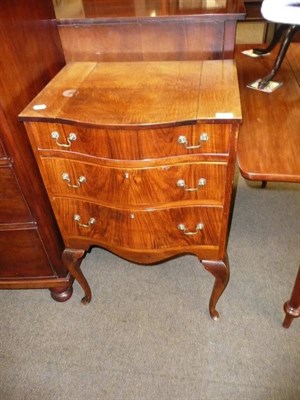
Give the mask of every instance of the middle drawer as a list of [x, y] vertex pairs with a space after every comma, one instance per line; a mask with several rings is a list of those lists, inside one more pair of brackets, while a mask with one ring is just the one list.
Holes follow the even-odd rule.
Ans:
[[98, 165], [58, 158], [44, 158], [41, 162], [41, 167], [45, 184], [50, 195], [78, 198], [103, 204], [118, 206], [146, 206], [185, 201], [197, 201], [197, 203], [222, 205], [225, 197], [225, 188], [227, 169], [227, 164], [223, 162], [217, 163], [204, 162], [194, 163], [186, 163], [143, 168], [119, 168], [108, 166]]

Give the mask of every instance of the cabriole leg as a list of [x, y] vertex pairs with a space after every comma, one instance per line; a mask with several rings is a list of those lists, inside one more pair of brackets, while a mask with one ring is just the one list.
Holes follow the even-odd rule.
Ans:
[[210, 272], [215, 278], [215, 281], [210, 299], [209, 306], [209, 312], [212, 319], [217, 320], [219, 319], [219, 314], [216, 308], [217, 303], [219, 299], [226, 287], [228, 283], [230, 274], [229, 271], [229, 264], [227, 254], [225, 258], [226, 259], [218, 261], [204, 260], [201, 261], [206, 270]]
[[85, 295], [81, 301], [84, 304], [88, 304], [91, 300], [91, 290], [89, 285], [87, 281], [80, 268], [80, 259], [84, 256], [85, 251], [81, 249], [74, 249], [66, 248], [63, 252], [62, 259], [65, 266], [73, 277], [79, 283], [83, 290]]

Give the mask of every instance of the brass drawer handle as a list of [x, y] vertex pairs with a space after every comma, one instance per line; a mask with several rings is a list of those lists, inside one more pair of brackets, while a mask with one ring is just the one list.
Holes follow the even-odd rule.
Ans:
[[196, 230], [191, 232], [188, 228], [186, 228], [185, 224], [182, 223], [177, 226], [178, 230], [182, 231], [184, 234], [185, 235], [189, 236], [196, 235], [199, 231], [203, 230], [205, 225], [202, 223], [198, 223], [195, 228]]
[[73, 185], [72, 183], [71, 185], [71, 180], [69, 174], [67, 173], [62, 173], [61, 178], [62, 176], [62, 180], [67, 182], [68, 187], [76, 189], [81, 187], [81, 184], [86, 182], [87, 180], [85, 176], [80, 176], [77, 180], [77, 184]]
[[71, 142], [74, 141], [76, 141], [77, 137], [75, 133], [70, 133], [67, 139], [67, 143], [66, 144], [58, 142], [59, 137], [59, 133], [57, 131], [53, 131], [51, 134], [51, 136], [54, 140], [55, 138], [55, 142], [59, 147], [63, 147], [68, 148], [71, 146]]
[[183, 135], [180, 135], [178, 138], [178, 143], [184, 146], [186, 150], [187, 149], [196, 149], [201, 148], [203, 143], [208, 141], [209, 137], [207, 133], [202, 133], [200, 136], [199, 140], [199, 144], [198, 145], [194, 145], [188, 146], [188, 142], [187, 138]]
[[73, 218], [77, 222], [78, 226], [86, 228], [90, 228], [92, 225], [96, 224], [96, 219], [92, 217], [89, 220], [87, 224], [84, 224], [80, 223], [81, 218], [80, 215], [76, 214], [75, 214]]
[[199, 188], [206, 185], [206, 179], [204, 178], [200, 178], [198, 181], [197, 187], [192, 188], [188, 188], [184, 180], [185, 179], [179, 179], [177, 182], [177, 186], [187, 192], [194, 192], [199, 190]]

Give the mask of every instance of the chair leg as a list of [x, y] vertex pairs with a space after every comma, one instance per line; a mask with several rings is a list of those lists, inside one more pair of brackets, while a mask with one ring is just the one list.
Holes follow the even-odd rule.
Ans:
[[299, 25], [291, 25], [288, 29], [285, 36], [283, 40], [278, 54], [274, 65], [270, 73], [260, 80], [260, 82], [258, 86], [259, 89], [264, 89], [272, 79], [278, 71], [281, 65], [288, 48], [291, 41], [293, 37], [296, 32], [300, 27]]
[[254, 48], [252, 52], [258, 55], [263, 55], [271, 52], [280, 40], [285, 30], [289, 29], [289, 25], [283, 24], [282, 23], [276, 31], [271, 42], [270, 43], [266, 48]]

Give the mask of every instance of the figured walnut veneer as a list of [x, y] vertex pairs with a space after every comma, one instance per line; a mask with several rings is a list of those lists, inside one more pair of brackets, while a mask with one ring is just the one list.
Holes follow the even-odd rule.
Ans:
[[91, 290], [77, 262], [91, 246], [98, 245], [136, 263], [151, 264], [176, 256], [190, 253], [196, 255], [206, 268], [215, 278], [209, 309], [212, 318], [218, 318], [216, 304], [229, 279], [229, 267], [226, 248], [237, 135], [241, 116], [236, 71], [233, 61], [190, 62], [70, 63], [58, 74], [19, 116], [24, 122], [66, 247], [63, 256], [65, 265], [82, 286], [85, 292], [84, 303], [91, 301]]

